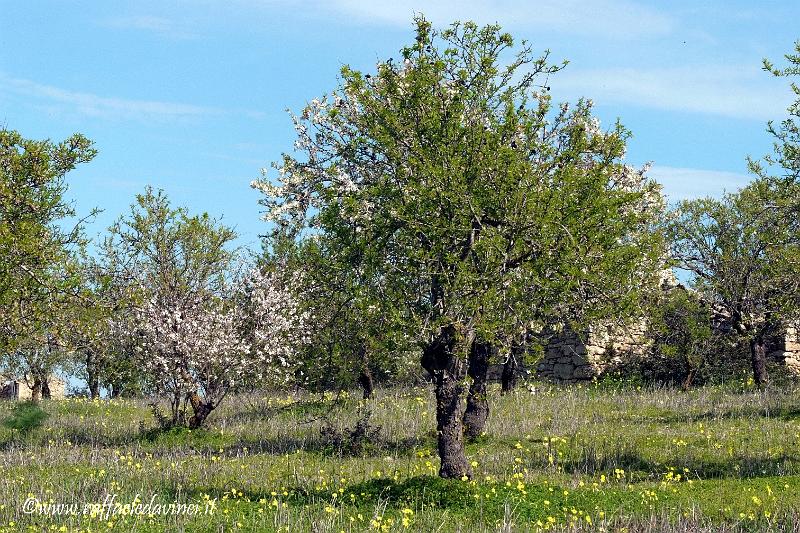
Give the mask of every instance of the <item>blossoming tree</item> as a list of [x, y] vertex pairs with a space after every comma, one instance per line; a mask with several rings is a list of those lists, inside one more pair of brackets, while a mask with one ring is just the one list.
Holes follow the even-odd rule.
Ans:
[[440, 476], [461, 478], [472, 476], [463, 446], [463, 420], [470, 354], [486, 358], [492, 350], [472, 348], [512, 338], [523, 324], [566, 316], [564, 310], [576, 310], [576, 317], [623, 315], [636, 305], [639, 288], [650, 285], [663, 250], [652, 222], [663, 201], [654, 183], [622, 164], [627, 132], [619, 125], [606, 132], [600, 129], [588, 101], [553, 109], [544, 84], [562, 67], [534, 55], [527, 43], [512, 57], [513, 39], [495, 26], [480, 28], [471, 23], [455, 24], [441, 33], [419, 16], [415, 43], [403, 49], [401, 60], [380, 62], [374, 75], [343, 67], [341, 87], [330, 96], [312, 101], [295, 120], [298, 156], [284, 155], [276, 183], [266, 177], [253, 185], [265, 194], [262, 203], [276, 230], [303, 239], [319, 235], [333, 243], [327, 248], [363, 280], [363, 289], [384, 291], [383, 306], [395, 327], [417, 342], [435, 391]]
[[[112, 263], [128, 265], [126, 272], [139, 293], [132, 310], [134, 320], [119, 319], [116, 327], [133, 339], [140, 363], [154, 392], [170, 399], [171, 424], [185, 424], [193, 428], [200, 427], [211, 413], [229, 393], [246, 385], [263, 385], [263, 380], [282, 383], [288, 378], [295, 346], [302, 341], [306, 316], [300, 311], [290, 286], [293, 280], [283, 280], [278, 274], [264, 274], [258, 269], [238, 278], [232, 273], [234, 254], [225, 248], [235, 233], [204, 216], [191, 217], [182, 209], [172, 209], [165, 195], [149, 191], [138, 197], [130, 218], [121, 220], [112, 230], [113, 246], [106, 246], [109, 253], [126, 255], [127, 259], [116, 258]], [[189, 406], [193, 415], [186, 419]]]

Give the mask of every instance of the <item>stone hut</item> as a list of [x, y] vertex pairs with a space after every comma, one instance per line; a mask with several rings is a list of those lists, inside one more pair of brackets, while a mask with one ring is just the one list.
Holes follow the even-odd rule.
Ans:
[[[638, 323], [626, 326], [612, 325], [607, 324], [591, 327], [579, 334], [567, 328], [548, 337], [542, 358], [536, 366], [537, 377], [551, 381], [569, 383], [590, 380], [611, 371], [624, 368], [626, 364], [645, 358], [650, 354], [652, 343], [648, 337], [646, 320], [642, 319]], [[768, 340], [769, 351], [767, 359], [784, 365], [789, 374], [800, 377], [800, 323], [794, 323], [787, 326]], [[723, 333], [733, 333], [723, 316], [717, 314], [714, 319], [713, 327]]]
[[773, 359], [778, 362], [784, 364], [789, 372], [795, 376], [800, 376], [800, 323], [795, 323], [787, 326], [779, 336], [775, 339], [776, 343], [776, 349], [767, 355]]
[[651, 344], [646, 335], [646, 322], [642, 320], [633, 324], [624, 326], [608, 324], [591, 327], [582, 332], [576, 332], [567, 327], [549, 336], [542, 359], [536, 366], [536, 373], [538, 377], [552, 381], [571, 383], [588, 380], [620, 367], [626, 362], [646, 355]]
[[[0, 398], [23, 401], [32, 399], [32, 391], [24, 379], [11, 379], [3, 382], [0, 388]], [[66, 395], [66, 382], [59, 378], [52, 376], [48, 380], [48, 384], [51, 399], [64, 399]]]

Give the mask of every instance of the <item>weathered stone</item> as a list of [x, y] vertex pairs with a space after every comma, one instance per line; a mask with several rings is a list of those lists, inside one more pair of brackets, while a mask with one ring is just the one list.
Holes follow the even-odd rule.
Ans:
[[557, 377], [561, 379], [571, 379], [574, 369], [573, 365], [565, 364], [558, 364], [554, 366], [554, 371]]
[[581, 355], [573, 355], [570, 361], [573, 365], [577, 366], [586, 365], [588, 362], [586, 357]]

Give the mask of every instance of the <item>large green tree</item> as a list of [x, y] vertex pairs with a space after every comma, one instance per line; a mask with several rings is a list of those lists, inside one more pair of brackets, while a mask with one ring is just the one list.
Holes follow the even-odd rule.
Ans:
[[621, 163], [628, 134], [619, 124], [608, 131], [601, 130], [587, 100], [554, 108], [543, 84], [562, 67], [534, 55], [527, 42], [514, 52], [513, 38], [496, 27], [457, 23], [440, 33], [419, 16], [415, 42], [401, 51], [400, 59], [381, 62], [373, 75], [343, 67], [340, 87], [328, 97], [313, 100], [295, 120], [298, 156], [285, 155], [280, 165], [277, 185], [266, 178], [253, 184], [265, 193], [266, 218], [275, 223], [275, 230], [303, 239], [323, 238], [329, 241], [328, 250], [357, 275], [363, 290], [377, 290], [392, 326], [417, 342], [435, 390], [440, 476], [461, 478], [472, 476], [462, 442], [468, 362], [475, 342], [485, 345], [514, 337], [525, 322], [604, 316], [612, 306], [620, 317], [636, 305], [638, 289], [649, 284], [661, 254], [660, 238], [651, 225], [662, 200], [655, 184]]

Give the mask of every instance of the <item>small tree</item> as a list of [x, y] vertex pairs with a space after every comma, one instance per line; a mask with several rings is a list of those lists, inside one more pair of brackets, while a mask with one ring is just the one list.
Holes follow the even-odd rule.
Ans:
[[[768, 123], [768, 130], [775, 140], [774, 153], [761, 161], [749, 159], [749, 168], [758, 178], [736, 193], [725, 195], [721, 201], [709, 198], [683, 202], [674, 213], [672, 228], [673, 252], [681, 267], [693, 274], [695, 286], [712, 302], [727, 311], [736, 330], [750, 346], [750, 357], [755, 381], [760, 387], [767, 383], [766, 358], [766, 337], [769, 332], [781, 327], [784, 321], [797, 319], [800, 309], [800, 124], [800, 88], [792, 82], [791, 89], [799, 98], [788, 108], [789, 116], [779, 124]], [[765, 59], [763, 68], [777, 76], [800, 76], [800, 55], [786, 55], [789, 65], [781, 70]], [[795, 48], [800, 54], [800, 41]]]
[[341, 263], [345, 258], [327, 248], [330, 243], [324, 236], [318, 235], [306, 241], [294, 242], [282, 235], [278, 243], [273, 235], [266, 243], [271, 251], [266, 262], [269, 268], [303, 272], [301, 280], [302, 307], [315, 318], [308, 326], [309, 343], [304, 344], [296, 360], [296, 384], [315, 390], [323, 390], [333, 387], [361, 386], [364, 399], [372, 397], [377, 383], [408, 371], [415, 364], [398, 354], [414, 352], [415, 346], [399, 331], [392, 327], [390, 297], [380, 286], [372, 285], [370, 291], [365, 288], [371, 284], [379, 284], [379, 280], [365, 280], [356, 269], [351, 269], [348, 263]]
[[562, 67], [548, 63], [547, 55], [537, 58], [526, 43], [505, 67], [502, 63], [514, 41], [496, 26], [478, 28], [474, 23], [457, 24], [439, 33], [422, 17], [416, 18], [416, 42], [402, 50], [401, 61], [381, 61], [374, 76], [344, 66], [341, 87], [329, 97], [313, 100], [295, 120], [300, 157], [284, 156], [277, 185], [264, 178], [253, 185], [266, 195], [262, 202], [276, 228], [302, 239], [323, 235], [347, 272], [357, 272], [360, 289], [371, 292], [370, 300], [382, 301], [393, 328], [417, 342], [434, 387], [441, 477], [471, 477], [463, 445], [463, 420], [469, 356], [475, 341], [490, 344], [517, 334], [521, 322], [543, 322], [566, 309], [580, 310], [582, 315], [630, 312], [640, 288], [649, 285], [662, 250], [652, 223], [661, 199], [655, 184], [621, 163], [627, 132], [619, 125], [606, 132], [600, 129], [587, 101], [554, 110], [540, 84]]
[[124, 333], [128, 328], [114, 328], [114, 322], [124, 320], [123, 315], [129, 312], [132, 306], [131, 293], [135, 286], [121, 274], [116, 265], [105, 262], [115, 254], [105, 254], [102, 250], [96, 255], [90, 255], [84, 249], [75, 264], [80, 281], [77, 293], [71, 298], [67, 314], [68, 324], [64, 332], [65, 341], [73, 355], [73, 368], [75, 373], [83, 376], [86, 380], [90, 398], [94, 399], [100, 396], [101, 385], [113, 390], [113, 384], [117, 383], [118, 392], [122, 368], [132, 371], [135, 366], [131, 357], [130, 340]]
[[679, 378], [684, 390], [688, 390], [705, 364], [713, 347], [712, 315], [710, 309], [702, 303], [697, 295], [679, 287], [672, 290], [654, 306], [649, 322], [656, 355], [662, 357], [662, 362], [671, 370], [677, 367], [677, 374], [670, 372], [669, 379]]
[[755, 382], [760, 386], [765, 385], [768, 379], [766, 367], [766, 337], [781, 326], [785, 320], [795, 318], [800, 300], [800, 220], [796, 208], [799, 189], [798, 184], [759, 178], [736, 193], [726, 195], [720, 200], [709, 198], [685, 201], [677, 207], [670, 225], [673, 245], [673, 255], [678, 261], [678, 266], [692, 274], [691, 283], [709, 303], [729, 315], [733, 328], [750, 347], [750, 356]]
[[83, 242], [80, 222], [68, 229], [68, 219], [76, 213], [64, 197], [67, 187], [64, 176], [79, 164], [90, 161], [96, 154], [89, 139], [77, 134], [60, 143], [24, 139], [18, 132], [0, 129], [0, 350], [4, 371], [28, 382], [36, 400], [46, 389], [46, 381], [53, 369], [64, 361], [66, 352], [63, 348], [64, 310], [78, 283], [70, 266], [70, 257], [74, 246]]
[[[225, 248], [235, 236], [232, 230], [217, 224], [206, 215], [191, 216], [182, 208], [173, 209], [165, 195], [149, 190], [138, 196], [130, 217], [121, 219], [112, 229], [106, 248], [117, 265], [125, 265], [120, 274], [132, 281], [136, 295], [131, 298], [133, 321], [119, 316], [114, 327], [128, 336], [138, 355], [138, 360], [154, 393], [169, 398], [171, 409], [171, 423], [199, 427], [228, 394], [245, 384], [260, 385], [262, 377], [272, 383], [285, 379], [292, 357], [295, 340], [302, 336], [305, 317], [299, 312], [293, 295], [277, 276], [266, 276], [257, 271], [237, 280], [232, 271], [234, 254]], [[187, 419], [186, 414], [190, 407], [193, 415]]]

